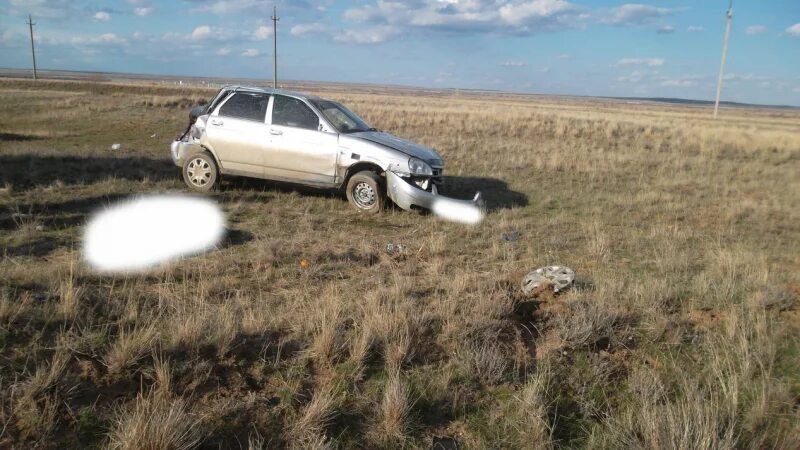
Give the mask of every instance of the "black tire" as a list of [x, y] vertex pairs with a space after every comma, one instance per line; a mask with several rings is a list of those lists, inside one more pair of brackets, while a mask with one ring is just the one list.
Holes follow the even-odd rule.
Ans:
[[359, 211], [364, 213], [373, 214], [378, 213], [384, 209], [386, 196], [382, 181], [379, 175], [371, 171], [361, 171], [350, 177], [346, 187], [346, 195], [349, 202]]
[[192, 190], [198, 192], [208, 192], [216, 190], [218, 184], [219, 176], [217, 164], [209, 153], [204, 152], [189, 156], [184, 163], [182, 173], [185, 184]]

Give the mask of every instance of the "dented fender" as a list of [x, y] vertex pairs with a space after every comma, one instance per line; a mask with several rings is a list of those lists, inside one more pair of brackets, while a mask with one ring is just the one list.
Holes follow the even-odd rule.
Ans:
[[174, 164], [180, 167], [182, 167], [187, 158], [195, 154], [204, 152], [205, 150], [203, 146], [198, 142], [192, 142], [177, 140], [172, 142], [170, 149], [170, 153]]

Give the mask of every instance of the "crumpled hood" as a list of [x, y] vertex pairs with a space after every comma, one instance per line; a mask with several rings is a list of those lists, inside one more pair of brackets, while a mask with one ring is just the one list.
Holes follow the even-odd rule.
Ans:
[[382, 145], [396, 150], [411, 156], [424, 160], [430, 164], [437, 165], [443, 164], [441, 156], [434, 150], [407, 140], [398, 137], [385, 132], [373, 131], [351, 133], [347, 136], [355, 137]]

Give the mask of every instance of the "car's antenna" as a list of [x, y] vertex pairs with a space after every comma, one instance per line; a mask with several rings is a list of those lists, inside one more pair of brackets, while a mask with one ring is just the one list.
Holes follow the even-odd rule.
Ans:
[[730, 0], [729, 7], [726, 13], [726, 27], [722, 52], [721, 62], [717, 86], [716, 98], [714, 110], [714, 119], [717, 119], [724, 74], [724, 70], [726, 61], [726, 57], [730, 32], [732, 13], [732, 0]]
[[33, 79], [37, 81], [37, 71], [35, 53], [34, 41], [33, 32], [33, 26], [37, 24], [33, 22], [30, 14], [27, 22], [25, 23], [29, 25], [30, 38], [31, 42], [32, 59], [33, 63]]
[[279, 19], [277, 16], [277, 8], [274, 4], [273, 16], [270, 18], [273, 22], [273, 88], [277, 88], [277, 22]]

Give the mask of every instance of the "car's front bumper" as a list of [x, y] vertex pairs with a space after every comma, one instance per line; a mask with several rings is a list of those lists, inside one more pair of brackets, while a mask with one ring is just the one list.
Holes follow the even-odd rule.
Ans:
[[407, 210], [411, 210], [415, 208], [419, 208], [432, 210], [437, 201], [446, 201], [452, 204], [460, 204], [482, 208], [484, 203], [479, 192], [472, 200], [458, 200], [446, 197], [438, 194], [437, 186], [434, 182], [431, 187], [431, 191], [424, 190], [415, 185], [408, 182], [399, 175], [389, 170], [386, 171], [387, 189], [387, 195], [392, 200], [401, 208]]

